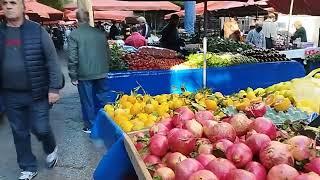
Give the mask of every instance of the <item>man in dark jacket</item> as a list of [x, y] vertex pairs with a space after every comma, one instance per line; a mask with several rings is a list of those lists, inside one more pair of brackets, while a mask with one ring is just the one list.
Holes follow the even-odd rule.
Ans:
[[63, 76], [57, 61], [58, 57], [53, 43], [46, 30], [36, 23], [25, 19], [24, 12], [25, 8], [23, 0], [1, 0], [0, 2], [7, 22], [0, 25], [0, 67], [1, 79], [0, 88], [9, 122], [12, 129], [17, 155], [17, 159], [19, 166], [22, 170], [19, 180], [29, 180], [33, 178], [37, 175], [37, 165], [36, 158], [31, 151], [30, 131], [42, 142], [44, 151], [48, 155], [46, 160], [50, 169], [55, 166], [58, 158], [57, 153], [57, 147], [55, 139], [49, 123], [49, 112], [50, 104], [56, 103], [59, 99], [59, 91], [63, 86]]
[[161, 44], [162, 47], [165, 48], [177, 51], [180, 51], [180, 43], [179, 39], [178, 28], [177, 29], [179, 22], [179, 16], [175, 14], [173, 14], [170, 19], [169, 24], [165, 26], [161, 33], [162, 36], [160, 40]]
[[70, 34], [69, 49], [69, 65], [68, 63], [69, 73], [72, 83], [78, 87], [82, 109], [84, 124], [83, 132], [87, 133], [91, 133], [91, 129], [98, 110], [105, 104], [107, 100], [106, 95], [108, 92], [106, 88], [105, 78], [106, 78], [109, 68], [109, 62], [111, 58], [109, 46], [104, 33], [98, 29], [94, 28], [89, 25], [89, 13], [79, 9], [77, 12], [77, 17], [79, 24], [79, 28], [75, 30]]

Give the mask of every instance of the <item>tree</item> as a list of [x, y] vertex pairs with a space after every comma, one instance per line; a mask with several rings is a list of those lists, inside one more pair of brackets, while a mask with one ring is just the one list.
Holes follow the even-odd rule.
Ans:
[[39, 2], [54, 8], [57, 9], [62, 10], [64, 5], [70, 2], [70, 0], [41, 0], [37, 1]]

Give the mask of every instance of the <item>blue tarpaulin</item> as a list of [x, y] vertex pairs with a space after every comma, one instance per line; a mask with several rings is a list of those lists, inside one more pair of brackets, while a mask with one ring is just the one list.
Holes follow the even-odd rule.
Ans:
[[[217, 68], [207, 68], [207, 87], [211, 88], [215, 91], [219, 91], [225, 94], [231, 94], [247, 87], [257, 88], [261, 87], [263, 88], [284, 81], [290, 80], [294, 78], [303, 77], [305, 73], [304, 67], [299, 63], [295, 61], [288, 62], [276, 62], [252, 64], [245, 64], [233, 66]], [[202, 69], [190, 69], [188, 70], [172, 70], [150, 71], [132, 71], [109, 73], [107, 78], [109, 87], [111, 91], [128, 93], [140, 84], [148, 94], [154, 95], [172, 93], [181, 93], [181, 87], [185, 87], [187, 90], [192, 92], [202, 88]], [[109, 102], [113, 102], [117, 95], [115, 92], [110, 92], [110, 97]]]
[[[212, 88], [225, 94], [229, 94], [249, 87], [255, 88], [262, 87], [266, 87], [279, 82], [286, 81], [296, 78], [302, 77], [306, 74], [303, 67], [299, 62], [292, 61], [290, 62], [285, 62], [267, 63], [242, 65], [222, 68], [208, 68], [208, 87]], [[167, 71], [147, 71], [125, 72], [109, 73], [108, 78], [108, 83], [111, 89], [128, 93], [136, 86], [138, 81], [147, 92], [153, 95], [165, 93], [179, 93], [182, 84], [190, 91], [194, 91], [201, 88], [202, 69], [195, 69], [193, 70]], [[101, 160], [94, 174], [94, 180], [107, 180], [132, 179], [131, 175], [135, 175], [133, 167], [127, 154], [123, 143], [124, 139], [122, 130], [101, 110], [97, 116], [95, 124], [92, 130], [92, 139], [101, 139], [105, 144], [108, 151]]]

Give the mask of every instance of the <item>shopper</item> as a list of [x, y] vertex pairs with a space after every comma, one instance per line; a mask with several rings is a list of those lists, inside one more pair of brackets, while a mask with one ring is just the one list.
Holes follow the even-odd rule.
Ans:
[[137, 27], [132, 27], [131, 30], [131, 36], [128, 37], [125, 42], [125, 45], [134, 46], [132, 47], [138, 48], [142, 46], [146, 46], [147, 45], [146, 40], [138, 31]]
[[56, 165], [58, 158], [56, 142], [49, 122], [49, 111], [50, 105], [55, 103], [60, 99], [59, 91], [63, 86], [63, 76], [57, 61], [58, 57], [53, 43], [47, 31], [38, 24], [34, 22], [27, 20], [24, 15], [25, 7], [23, 0], [2, 0], [0, 2], [7, 22], [0, 24], [0, 54], [1, 92], [7, 116], [12, 130], [17, 156], [17, 161], [22, 171], [19, 180], [32, 180], [37, 174], [37, 165], [36, 158], [32, 152], [30, 136], [30, 130], [42, 144], [44, 151], [47, 155], [46, 161], [49, 169]]
[[69, 49], [69, 61], [68, 65], [71, 82], [78, 87], [82, 109], [84, 124], [83, 132], [90, 133], [98, 110], [106, 103], [107, 99], [105, 95], [107, 92], [105, 78], [109, 70], [110, 50], [104, 33], [96, 28], [91, 27], [89, 24], [89, 13], [86, 11], [78, 10], [76, 14], [79, 24], [79, 28], [75, 30], [70, 34]]
[[169, 24], [165, 26], [163, 30], [161, 32], [162, 38], [161, 36], [160, 42], [162, 47], [165, 48], [177, 51], [180, 51], [180, 43], [179, 39], [178, 28], [177, 29], [179, 22], [179, 16], [175, 14], [174, 14], [170, 17]]
[[302, 22], [300, 21], [296, 21], [294, 24], [295, 29], [296, 27], [296, 32], [294, 34], [291, 38], [292, 40], [296, 40], [298, 38], [302, 39], [301, 40], [301, 42], [307, 42], [307, 37], [305, 28], [302, 26]]
[[247, 43], [252, 46], [256, 48], [265, 49], [266, 47], [266, 41], [264, 33], [262, 31], [262, 23], [257, 21], [255, 29], [251, 30], [248, 34], [246, 40]]
[[267, 19], [263, 22], [263, 26], [262, 30], [265, 36], [266, 40], [266, 48], [269, 49], [273, 48], [273, 42], [276, 41], [277, 37], [277, 23], [275, 21], [275, 15], [273, 13], [269, 13], [271, 14], [268, 14]]
[[[232, 34], [237, 33], [237, 31], [240, 31], [238, 24], [236, 20], [236, 17], [231, 17], [226, 21], [224, 23], [224, 38], [229, 39], [236, 38], [238, 38]], [[237, 39], [233, 39], [235, 40]]]
[[120, 35], [120, 31], [117, 26], [118, 26], [117, 22], [116, 21], [112, 21], [112, 26], [110, 28], [109, 39], [112, 40], [117, 40], [116, 36], [119, 36]]
[[151, 35], [151, 31], [150, 27], [147, 23], [146, 19], [144, 17], [140, 17], [137, 19], [139, 23], [140, 33], [141, 35], [145, 37], [145, 39], [148, 39]]

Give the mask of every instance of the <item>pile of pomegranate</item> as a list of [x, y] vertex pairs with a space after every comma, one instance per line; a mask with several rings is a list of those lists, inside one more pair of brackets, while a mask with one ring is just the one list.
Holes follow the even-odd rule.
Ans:
[[[277, 141], [278, 134], [278, 130], [271, 120], [265, 117], [249, 118], [244, 114], [240, 113], [228, 118], [221, 120], [216, 119], [211, 111], [202, 111], [194, 112], [187, 107], [182, 107], [176, 110], [173, 117], [165, 119], [152, 127], [148, 133], [138, 133], [132, 138], [136, 148], [144, 161], [153, 179], [170, 180], [315, 180], [320, 179], [320, 158], [316, 156], [316, 149], [314, 140], [302, 135], [295, 136], [283, 142]], [[302, 169], [294, 169], [296, 161], [307, 162]]]

